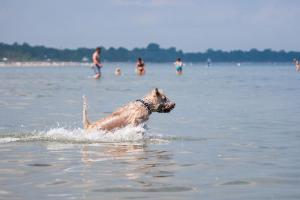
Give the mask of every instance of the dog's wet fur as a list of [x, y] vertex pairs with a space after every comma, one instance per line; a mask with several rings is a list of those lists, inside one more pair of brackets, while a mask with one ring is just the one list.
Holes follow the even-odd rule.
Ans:
[[110, 131], [130, 125], [137, 126], [142, 123], [148, 120], [151, 113], [154, 112], [163, 113], [167, 113], [171, 111], [175, 107], [175, 103], [170, 101], [163, 92], [162, 90], [155, 88], [145, 96], [141, 100], [133, 101], [121, 107], [114, 112], [107, 116], [97, 121], [92, 123], [88, 121], [87, 114], [87, 98], [83, 96], [83, 126], [85, 130], [90, 131], [95, 131], [99, 130]]

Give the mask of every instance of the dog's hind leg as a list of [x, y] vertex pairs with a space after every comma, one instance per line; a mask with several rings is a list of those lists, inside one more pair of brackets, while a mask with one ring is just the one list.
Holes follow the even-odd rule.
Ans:
[[87, 118], [87, 109], [88, 105], [87, 104], [87, 100], [86, 96], [83, 96], [83, 125], [84, 129], [87, 129], [89, 127], [90, 123]]

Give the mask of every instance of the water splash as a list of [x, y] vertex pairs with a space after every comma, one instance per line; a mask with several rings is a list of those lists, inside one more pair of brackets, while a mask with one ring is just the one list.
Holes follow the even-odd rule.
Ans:
[[47, 131], [36, 131], [32, 133], [28, 133], [16, 134], [5, 135], [0, 138], [0, 143], [18, 142], [39, 141], [55, 142], [70, 143], [94, 143], [117, 142], [134, 142], [143, 141], [146, 130], [143, 126], [134, 127], [128, 126], [121, 129], [116, 130], [108, 133], [103, 131], [87, 132], [81, 128], [69, 129], [61, 127], [51, 129]]
[[104, 131], [87, 132], [81, 128], [72, 128], [74, 129], [59, 127], [55, 128], [45, 131], [35, 131], [31, 133], [20, 133], [4, 135], [0, 135], [0, 143], [21, 142], [25, 142], [40, 141], [49, 142], [72, 143], [135, 143], [141, 143], [162, 144], [166, 144], [172, 141], [184, 140], [185, 141], [195, 141], [204, 140], [204, 139], [165, 135], [165, 134], [152, 133], [148, 130], [146, 126], [142, 125], [136, 127], [132, 126], [128, 126], [108, 133]]
[[43, 134], [41, 136], [45, 138], [46, 139], [63, 142], [84, 142], [88, 143], [105, 142], [135, 142], [142, 141], [146, 132], [146, 129], [145, 129], [141, 126], [136, 127], [128, 126], [121, 129], [118, 129], [112, 132], [106, 133], [108, 132], [100, 131], [88, 132], [88, 133], [84, 130], [80, 128], [75, 129], [71, 130], [63, 128], [59, 128], [51, 129]]

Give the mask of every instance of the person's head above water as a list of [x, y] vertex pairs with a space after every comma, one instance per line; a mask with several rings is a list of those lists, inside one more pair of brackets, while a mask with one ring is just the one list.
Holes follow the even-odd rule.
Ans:
[[177, 58], [177, 60], [175, 61], [181, 62], [181, 58]]
[[99, 54], [101, 52], [101, 48], [99, 47], [97, 47], [96, 50]]
[[139, 57], [138, 60], [140, 62], [142, 62], [142, 58]]

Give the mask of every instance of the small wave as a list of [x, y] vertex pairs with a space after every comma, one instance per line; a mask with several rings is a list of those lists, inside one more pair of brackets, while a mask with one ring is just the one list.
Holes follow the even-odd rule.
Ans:
[[170, 135], [154, 134], [152, 133], [147, 136], [147, 139], [155, 143], [156, 140], [159, 143], [174, 141], [184, 141], [188, 142], [189, 141], [194, 142], [201, 141], [205, 141], [209, 138], [198, 138], [186, 136], [178, 136]]
[[192, 187], [182, 186], [171, 186], [167, 187], [151, 188], [141, 188], [123, 187], [117, 187], [107, 188], [95, 189], [92, 191], [97, 192], [107, 192], [109, 193], [114, 192], [112, 193], [121, 192], [145, 192], [150, 193], [148, 192], [154, 193], [159, 192], [157, 193], [165, 192], [169, 192], [167, 193], [174, 192], [185, 192], [193, 190], [197, 190], [196, 189]]

